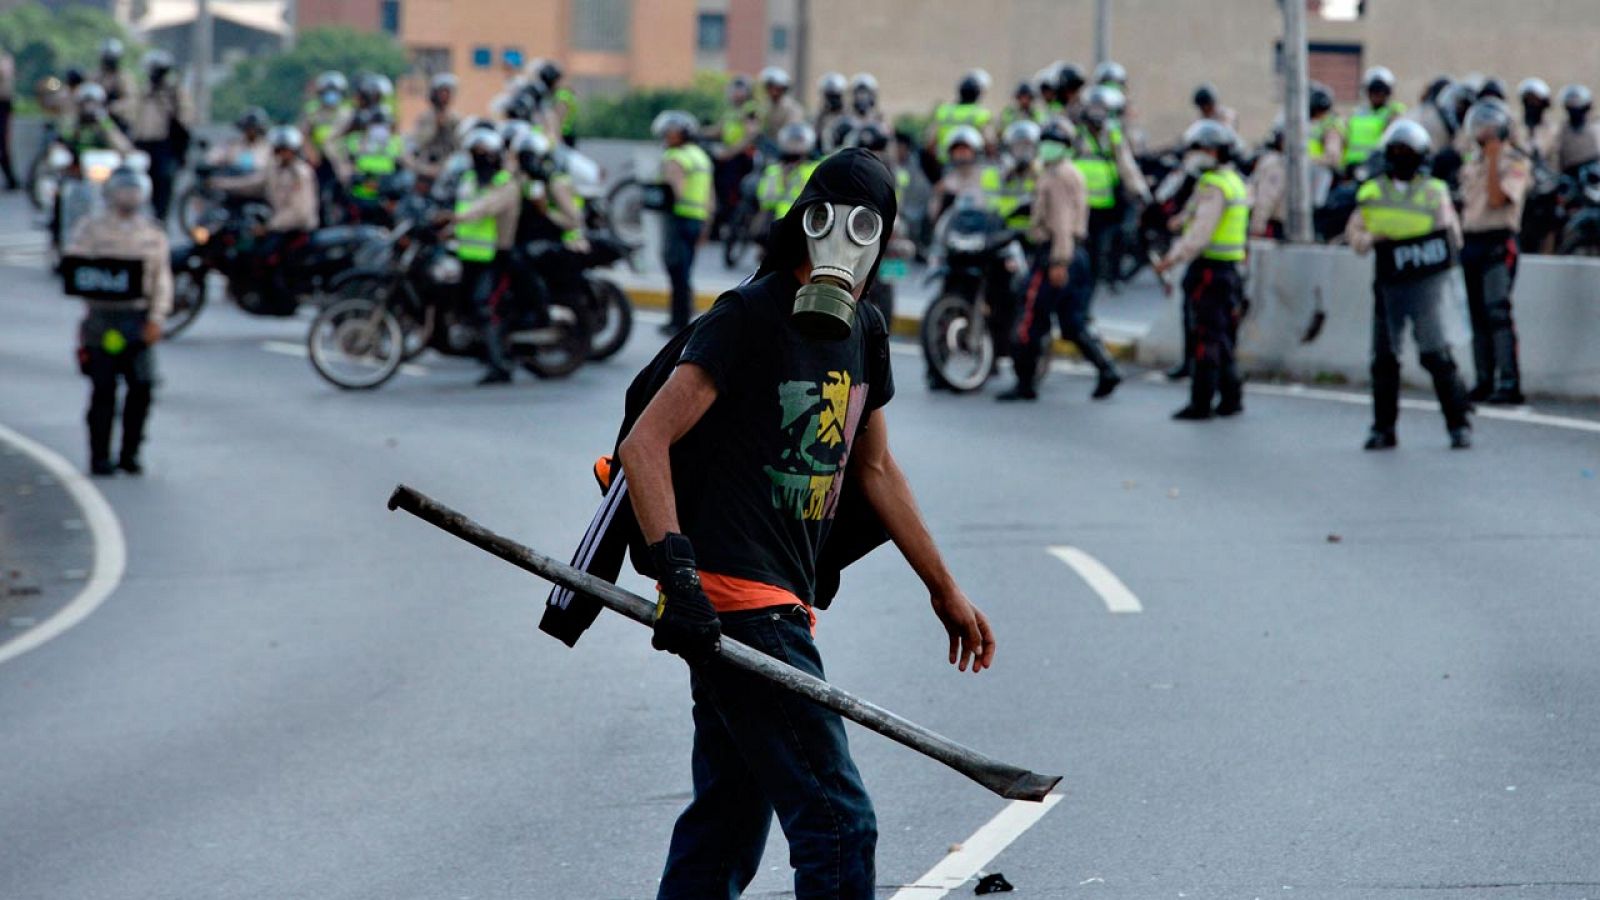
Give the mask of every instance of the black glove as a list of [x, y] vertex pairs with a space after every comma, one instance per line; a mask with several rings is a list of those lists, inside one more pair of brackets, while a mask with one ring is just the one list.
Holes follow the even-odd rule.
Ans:
[[719, 617], [702, 589], [692, 546], [688, 538], [682, 534], [668, 533], [663, 540], [649, 546], [650, 557], [659, 578], [659, 592], [654, 621], [653, 647], [683, 656], [686, 660], [697, 661], [716, 653], [720, 646], [721, 633]]

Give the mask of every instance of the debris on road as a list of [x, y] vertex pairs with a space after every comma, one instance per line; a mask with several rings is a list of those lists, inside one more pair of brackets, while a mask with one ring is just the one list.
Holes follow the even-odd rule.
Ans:
[[1001, 873], [992, 873], [980, 879], [975, 888], [974, 894], [983, 895], [1004, 892], [1011, 892], [1015, 890], [1014, 886], [1009, 883]]
[[1335, 533], [1329, 533], [1326, 538], [1326, 542], [1330, 544], [1337, 544], [1343, 541], [1342, 535]]

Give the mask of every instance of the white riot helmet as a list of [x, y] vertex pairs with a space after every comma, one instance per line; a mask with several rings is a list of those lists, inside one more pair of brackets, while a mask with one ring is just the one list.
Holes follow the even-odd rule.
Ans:
[[876, 96], [879, 90], [879, 84], [877, 79], [870, 73], [863, 72], [857, 74], [851, 79], [850, 88], [853, 92], [865, 91], [869, 92]]
[[1551, 98], [1551, 90], [1547, 82], [1537, 77], [1530, 77], [1523, 80], [1519, 85], [1517, 91], [1519, 96], [1525, 99], [1530, 97], [1548, 103]]
[[74, 92], [73, 98], [81, 114], [86, 113], [97, 115], [104, 110], [107, 100], [107, 93], [103, 86], [96, 82], [89, 81], [79, 86]]
[[781, 154], [785, 156], [803, 156], [810, 153], [816, 144], [816, 132], [809, 124], [802, 122], [792, 122], [782, 126], [777, 135], [776, 142]]
[[463, 149], [469, 154], [475, 155], [480, 154], [498, 156], [504, 151], [504, 143], [502, 138], [494, 129], [480, 128], [469, 133], [464, 142]]
[[498, 131], [504, 147], [514, 148], [522, 137], [537, 130], [528, 121], [512, 119], [502, 123]]
[[1016, 161], [1020, 163], [1030, 162], [1035, 158], [1042, 133], [1041, 125], [1029, 120], [1019, 120], [1008, 126], [1003, 133], [1003, 142], [1006, 152]]
[[299, 153], [303, 145], [303, 136], [298, 128], [290, 125], [280, 125], [272, 128], [268, 133], [267, 138], [269, 145], [274, 151], [286, 149]]
[[1380, 146], [1386, 150], [1392, 145], [1405, 147], [1424, 157], [1431, 151], [1431, 140], [1427, 130], [1419, 123], [1410, 119], [1398, 119], [1387, 128], [1380, 141]]
[[843, 73], [829, 72], [821, 76], [818, 83], [819, 93], [826, 96], [831, 95], [842, 96], [848, 87], [848, 83]]
[[669, 133], [676, 131], [681, 133], [685, 140], [692, 140], [695, 134], [697, 125], [696, 121], [692, 115], [682, 110], [666, 110], [657, 115], [653, 121], [651, 127], [652, 136], [659, 140], [665, 139]]
[[430, 93], [442, 90], [448, 90], [454, 93], [458, 88], [458, 79], [454, 74], [447, 72], [442, 72], [434, 74], [430, 80]]
[[790, 87], [791, 81], [788, 71], [776, 66], [768, 66], [760, 71], [759, 80], [763, 86], [769, 87], [776, 86], [786, 89]]
[[1230, 153], [1238, 146], [1239, 140], [1233, 130], [1223, 123], [1210, 119], [1198, 119], [1187, 128], [1182, 138], [1185, 148], [1192, 150], [1206, 150]]
[[1504, 141], [1510, 138], [1513, 125], [1513, 119], [1509, 108], [1501, 101], [1492, 98], [1476, 102], [1469, 110], [1464, 122], [1464, 126], [1470, 138], [1482, 144], [1491, 132], [1497, 140]]
[[1374, 66], [1367, 69], [1363, 76], [1362, 83], [1363, 90], [1370, 91], [1377, 87], [1392, 93], [1396, 82], [1395, 76], [1391, 70], [1383, 66]]
[[992, 83], [992, 77], [984, 68], [975, 68], [968, 71], [964, 76], [972, 79], [978, 84], [980, 91], [987, 93], [990, 88]]
[[1121, 88], [1127, 86], [1128, 76], [1125, 67], [1115, 61], [1105, 61], [1096, 66], [1090, 80], [1096, 85], [1109, 85]]
[[962, 125], [954, 128], [948, 133], [941, 148], [947, 157], [955, 146], [967, 146], [976, 154], [982, 154], [984, 147], [984, 139], [978, 129], [970, 125]]
[[103, 194], [108, 206], [121, 213], [130, 214], [138, 211], [149, 199], [151, 188], [151, 182], [147, 174], [131, 166], [121, 165], [111, 172], [103, 187]]
[[1083, 115], [1086, 122], [1097, 129], [1106, 122], [1120, 113], [1125, 105], [1125, 101], [1121, 91], [1107, 84], [1098, 84], [1086, 94]]

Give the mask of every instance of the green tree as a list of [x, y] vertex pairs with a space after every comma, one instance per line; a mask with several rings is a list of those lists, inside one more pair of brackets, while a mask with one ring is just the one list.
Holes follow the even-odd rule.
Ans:
[[586, 98], [581, 102], [578, 129], [582, 137], [637, 139], [650, 139], [650, 124], [660, 112], [671, 109], [685, 110], [701, 122], [715, 121], [723, 111], [727, 75], [715, 72], [699, 72], [689, 88], [636, 90], [612, 97]]
[[262, 106], [275, 122], [290, 122], [298, 118], [305, 101], [307, 88], [319, 73], [330, 70], [343, 72], [352, 78], [359, 72], [371, 72], [397, 78], [408, 69], [405, 51], [390, 36], [363, 32], [347, 28], [318, 28], [302, 32], [293, 50], [272, 56], [247, 59], [238, 64], [213, 95], [213, 114], [218, 121], [230, 121], [251, 106]]
[[37, 3], [29, 2], [0, 13], [0, 43], [15, 56], [19, 101], [31, 100], [32, 87], [39, 79], [52, 74], [59, 75], [68, 67], [76, 66], [91, 74], [97, 67], [100, 45], [105, 39], [114, 37], [122, 40], [128, 49], [126, 66], [142, 54], [124, 28], [105, 12], [86, 6], [73, 6], [56, 13]]

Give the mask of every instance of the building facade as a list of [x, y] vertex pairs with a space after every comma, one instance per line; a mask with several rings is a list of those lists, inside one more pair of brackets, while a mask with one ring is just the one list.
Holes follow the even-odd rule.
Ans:
[[796, 26], [797, 0], [698, 0], [696, 29], [696, 64], [698, 69], [754, 76], [766, 66], [779, 66], [793, 73], [797, 60], [798, 37]]
[[[884, 104], [891, 112], [925, 113], [952, 96], [959, 77], [968, 68], [983, 67], [995, 77], [988, 104], [999, 109], [1016, 85], [1055, 59], [1093, 66], [1095, 0], [872, 0], [806, 0], [810, 15], [804, 69], [810, 72], [868, 70], [880, 79]], [[1324, 19], [1315, 3], [1308, 24], [1312, 73], [1332, 83], [1342, 102], [1355, 102], [1360, 71], [1373, 64], [1387, 65], [1398, 75], [1400, 97], [1411, 103], [1436, 74], [1493, 73], [1514, 84], [1524, 76], [1539, 75], [1557, 89], [1569, 81], [1600, 83], [1600, 7], [1592, 0], [1525, 0], [1511, 6], [1499, 0], [1367, 0], [1354, 19]], [[1237, 109], [1246, 138], [1264, 135], [1281, 104], [1280, 42], [1282, 25], [1277, 0], [1210, 0], [1185, 4], [1168, 0], [1111, 0], [1110, 54], [1131, 73], [1130, 101], [1152, 145], [1172, 143], [1191, 120], [1190, 94], [1202, 80], [1215, 84], [1225, 103]]]

